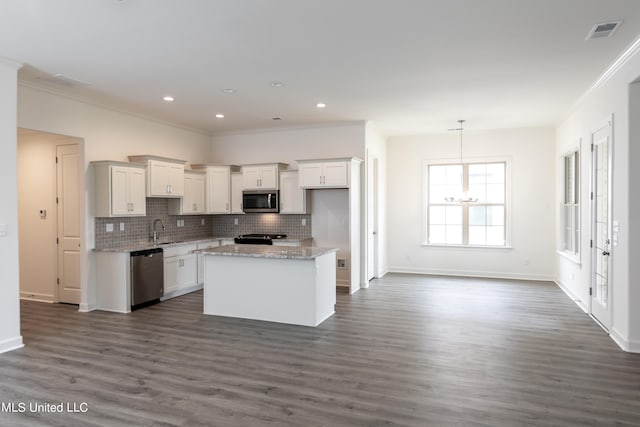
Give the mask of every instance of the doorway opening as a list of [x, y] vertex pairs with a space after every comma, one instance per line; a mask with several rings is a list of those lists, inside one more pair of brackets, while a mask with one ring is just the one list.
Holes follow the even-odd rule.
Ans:
[[79, 138], [19, 128], [17, 148], [19, 236], [20, 298], [45, 302], [80, 304], [82, 300], [81, 272], [82, 246], [84, 239], [84, 206], [83, 141]]

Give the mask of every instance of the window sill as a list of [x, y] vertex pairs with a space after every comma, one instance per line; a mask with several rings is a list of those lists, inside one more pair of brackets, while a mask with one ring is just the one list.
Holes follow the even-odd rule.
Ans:
[[581, 260], [579, 255], [573, 255], [566, 252], [565, 251], [557, 250], [557, 254], [579, 266], [581, 266], [582, 265]]
[[424, 247], [445, 248], [452, 248], [457, 249], [464, 248], [475, 249], [504, 250], [511, 250], [514, 248], [510, 245], [502, 246], [494, 246], [472, 245], [463, 245], [441, 244], [432, 244], [424, 242], [420, 245]]

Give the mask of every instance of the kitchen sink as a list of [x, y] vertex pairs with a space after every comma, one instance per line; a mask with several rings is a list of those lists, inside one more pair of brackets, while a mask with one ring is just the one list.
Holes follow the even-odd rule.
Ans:
[[155, 246], [163, 246], [180, 243], [184, 242], [184, 240], [176, 240], [174, 241], [170, 241], [166, 242], [156, 243]]

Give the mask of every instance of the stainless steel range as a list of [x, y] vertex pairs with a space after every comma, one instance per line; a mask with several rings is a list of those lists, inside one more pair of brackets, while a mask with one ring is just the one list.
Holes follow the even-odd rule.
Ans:
[[246, 234], [238, 236], [234, 240], [236, 244], [254, 244], [271, 245], [273, 244], [273, 240], [284, 239], [288, 236], [284, 234], [281, 234], [253, 233], [255, 234]]

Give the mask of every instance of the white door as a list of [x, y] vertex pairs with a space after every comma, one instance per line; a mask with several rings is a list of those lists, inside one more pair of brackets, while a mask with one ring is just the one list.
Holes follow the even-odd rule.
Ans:
[[377, 158], [367, 156], [367, 209], [366, 213], [367, 221], [366, 225], [367, 239], [367, 281], [371, 280], [375, 277], [377, 268], [376, 264], [377, 256], [377, 171], [378, 163]]
[[80, 287], [80, 200], [79, 178], [81, 168], [79, 146], [75, 145], [62, 145], [56, 147], [57, 169], [57, 236], [58, 240], [57, 257], [58, 275], [57, 273], [58, 302], [66, 303], [79, 304], [81, 292]]
[[607, 125], [594, 132], [592, 136], [592, 204], [591, 208], [592, 230], [592, 255], [591, 292], [590, 311], [592, 316], [608, 330], [611, 324], [611, 293], [610, 270], [611, 254], [610, 201], [611, 179], [610, 167], [611, 155], [611, 126], [609, 122]]

